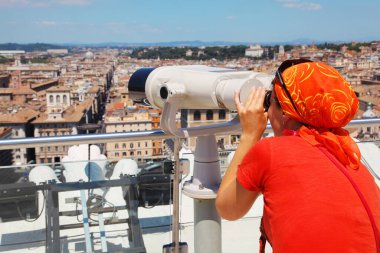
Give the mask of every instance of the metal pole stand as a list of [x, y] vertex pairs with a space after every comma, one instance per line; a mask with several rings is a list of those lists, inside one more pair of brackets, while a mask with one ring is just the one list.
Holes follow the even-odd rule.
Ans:
[[184, 183], [183, 190], [184, 194], [194, 199], [194, 253], [200, 253], [204, 252], [213, 253], [221, 253], [221, 219], [216, 209], [215, 204], [216, 194], [221, 181], [221, 174], [215, 134], [214, 135], [202, 136], [197, 137], [196, 147], [194, 157], [194, 171], [192, 180]]
[[[194, 253], [221, 253], [221, 220], [216, 210], [215, 204], [216, 194], [221, 181], [221, 175], [215, 134], [234, 132], [240, 129], [239, 117], [237, 115], [233, 120], [224, 123], [186, 128], [177, 128], [176, 119], [176, 114], [186, 96], [186, 89], [181, 85], [175, 85], [170, 87], [168, 96], [162, 112], [160, 124], [165, 133], [169, 133], [177, 137], [182, 138], [197, 137], [197, 141], [194, 159], [194, 171], [192, 181], [184, 183], [183, 192], [184, 194], [194, 199], [194, 221], [195, 225], [194, 230]], [[174, 253], [178, 253], [177, 247]], [[176, 247], [178, 244], [174, 242]]]

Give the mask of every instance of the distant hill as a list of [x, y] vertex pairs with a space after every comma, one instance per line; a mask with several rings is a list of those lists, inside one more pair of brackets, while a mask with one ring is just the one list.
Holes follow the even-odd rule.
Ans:
[[127, 42], [114, 42], [92, 43], [61, 43], [64, 45], [71, 47], [93, 47], [108, 48], [106, 47], [113, 48], [125, 48], [148, 47], [181, 47], [188, 46], [186, 47], [217, 46], [223, 46], [244, 45], [248, 45], [253, 43], [245, 42], [239, 42], [217, 41], [200, 41], [196, 40], [194, 41], [179, 41], [157, 42], [148, 42], [150, 43], [142, 42], [129, 43]]
[[[163, 42], [139, 43], [115, 42], [93, 43], [73, 43], [61, 44], [73, 47], [98, 47], [121, 48], [125, 48], [148, 47], [198, 47], [205, 46], [203, 47], [222, 46], [247, 46], [255, 44], [259, 44], [265, 46], [288, 45], [304, 45], [319, 44], [330, 43], [334, 44], [351, 43], [351, 41], [334, 41], [316, 40], [305, 38], [295, 39], [297, 40], [288, 41], [266, 42], [246, 42], [216, 41], [202, 41], [198, 40], [190, 41], [173, 41]], [[361, 42], [370, 41], [375, 41], [373, 40], [364, 40]]]
[[[115, 42], [93, 43], [75, 43], [77, 42], [55, 44], [43, 43], [32, 43], [26, 44], [10, 43], [0, 44], [0, 50], [23, 50], [28, 52], [33, 51], [45, 51], [48, 49], [60, 49], [64, 48], [68, 49], [81, 48], [127, 48], [150, 47], [196, 47], [231, 46], [246, 46], [255, 44], [259, 44], [265, 46], [288, 45], [298, 45], [302, 44], [306, 45], [315, 44], [322, 44], [329, 43], [334, 44], [351, 43], [351, 41], [330, 41], [316, 40], [305, 38], [301, 38], [296, 40], [290, 41], [266, 42], [242, 42], [220, 41], [202, 41], [198, 40], [188, 41], [179, 41], [157, 42], [146, 43], [142, 42], [131, 43], [125, 42]], [[374, 39], [370, 39], [366, 40], [361, 41], [364, 42], [376, 41]]]
[[0, 50], [23, 50], [28, 52], [35, 51], [45, 51], [48, 49], [61, 49], [68, 48], [62, 45], [49, 44], [45, 43], [36, 43], [24, 44], [10, 43], [6, 43], [4, 44], [0, 44]]

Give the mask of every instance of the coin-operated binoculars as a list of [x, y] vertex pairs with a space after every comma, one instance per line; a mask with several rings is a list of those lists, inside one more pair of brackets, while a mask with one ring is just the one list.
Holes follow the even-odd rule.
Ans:
[[[215, 198], [221, 179], [219, 160], [215, 134], [237, 132], [240, 128], [238, 116], [228, 122], [188, 128], [178, 128], [176, 124], [176, 113], [181, 109], [223, 109], [236, 110], [234, 99], [234, 91], [240, 91], [240, 98], [242, 102], [246, 100], [252, 87], [264, 87], [271, 90], [272, 75], [249, 71], [238, 71], [231, 69], [219, 68], [197, 65], [171, 66], [155, 68], [143, 68], [138, 70], [131, 76], [128, 86], [130, 96], [135, 99], [147, 99], [151, 105], [163, 109], [160, 123], [162, 128], [165, 132], [174, 136], [178, 139], [192, 137], [197, 137], [194, 159], [194, 172], [191, 180], [185, 183], [183, 189], [184, 194], [194, 199], [194, 253], [204, 252], [217, 253], [221, 252], [221, 220], [215, 208]], [[175, 217], [180, 211], [176, 210], [175, 201], [180, 193], [173, 192], [174, 211], [173, 230], [173, 247], [177, 253], [181, 249], [178, 240], [175, 236], [176, 223], [180, 223]]]

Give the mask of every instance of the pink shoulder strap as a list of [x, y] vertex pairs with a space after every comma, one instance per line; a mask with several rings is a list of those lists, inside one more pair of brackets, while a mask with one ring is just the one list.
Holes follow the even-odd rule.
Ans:
[[377, 251], [377, 253], [380, 253], [380, 239], [378, 230], [375, 221], [374, 216], [363, 194], [360, 190], [358, 186], [350, 175], [346, 170], [332, 155], [326, 150], [320, 146], [318, 147], [321, 151], [321, 152], [325, 154], [334, 164], [345, 176], [351, 184], [355, 190], [363, 205], [366, 211], [372, 227], [375, 239]]

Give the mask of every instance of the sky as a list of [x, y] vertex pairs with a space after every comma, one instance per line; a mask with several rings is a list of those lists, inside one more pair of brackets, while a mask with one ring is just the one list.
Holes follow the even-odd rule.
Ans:
[[146, 43], [180, 41], [193, 41], [198, 40], [207, 42], [214, 41], [244, 42], [253, 43], [288, 42], [303, 39], [319, 42], [324, 41], [332, 42], [345, 41], [363, 41], [380, 40], [380, 0], [374, 0], [256, 0], [99, 0], [0, 0], [0, 43], [32, 43], [36, 42], [51, 43], [98, 43], [107, 42]]

